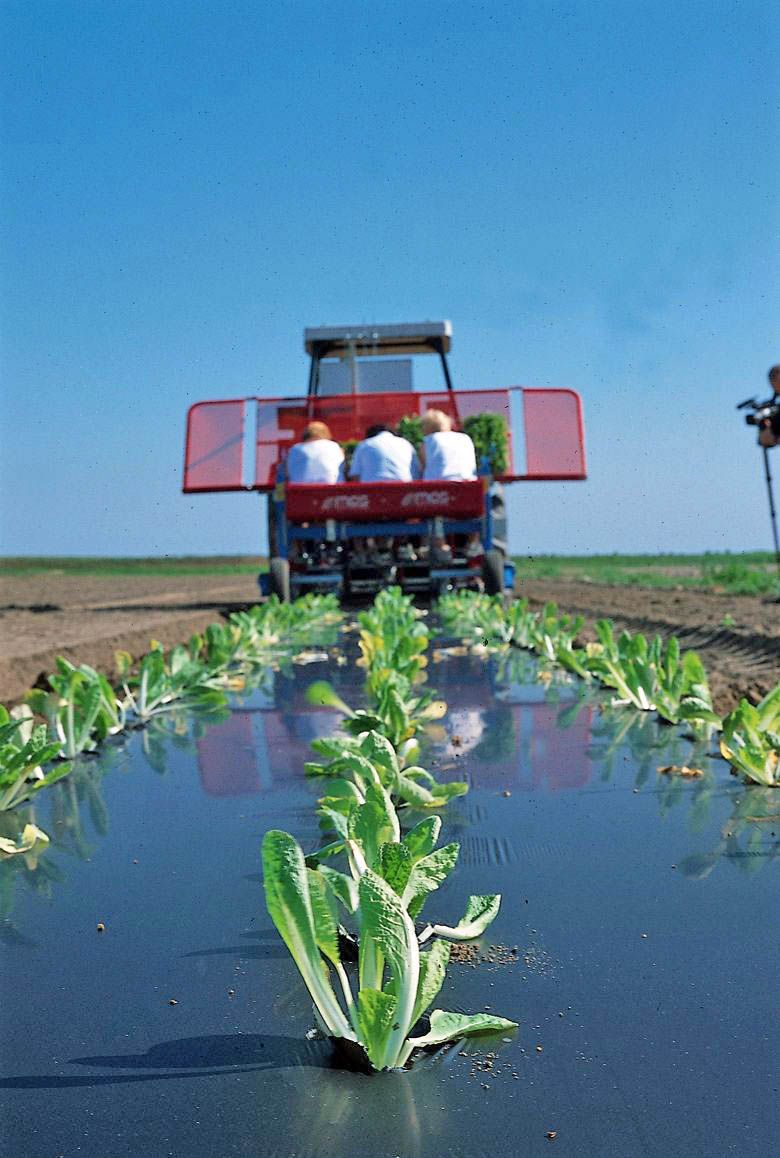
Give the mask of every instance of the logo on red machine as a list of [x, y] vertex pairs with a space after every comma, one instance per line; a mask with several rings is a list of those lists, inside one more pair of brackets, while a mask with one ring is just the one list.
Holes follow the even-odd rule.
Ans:
[[416, 491], [406, 494], [402, 499], [401, 504], [401, 508], [428, 508], [432, 506], [442, 506], [447, 507], [450, 505], [452, 497], [448, 491], [436, 490], [428, 491]]
[[357, 494], [353, 495], [344, 495], [330, 496], [324, 499], [320, 507], [323, 513], [327, 512], [340, 513], [361, 512], [369, 510], [369, 496], [365, 494]]

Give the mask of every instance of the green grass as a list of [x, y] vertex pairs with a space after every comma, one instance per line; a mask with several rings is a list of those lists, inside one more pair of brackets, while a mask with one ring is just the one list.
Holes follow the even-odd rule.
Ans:
[[[519, 577], [529, 579], [574, 580], [624, 586], [718, 590], [734, 595], [742, 594], [780, 596], [780, 586], [773, 553], [755, 552], [665, 555], [515, 556]], [[259, 556], [213, 556], [132, 558], [90, 557], [56, 557], [0, 557], [0, 575], [17, 577], [54, 574], [100, 577], [216, 575], [255, 575], [267, 561]]]
[[729, 594], [780, 595], [780, 584], [773, 554], [768, 552], [713, 553], [693, 555], [619, 555], [514, 557], [521, 578], [532, 579], [573, 580], [614, 585], [665, 588], [685, 588], [723, 591]]
[[93, 576], [147, 576], [226, 575], [255, 574], [266, 561], [260, 557], [231, 557], [227, 556], [185, 557], [164, 557], [143, 558], [101, 557], [10, 557], [0, 558], [0, 575], [21, 576], [52, 574]]

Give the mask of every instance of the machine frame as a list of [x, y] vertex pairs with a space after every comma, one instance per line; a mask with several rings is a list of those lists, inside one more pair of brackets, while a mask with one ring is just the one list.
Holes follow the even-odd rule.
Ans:
[[[184, 493], [249, 490], [268, 494], [269, 572], [260, 576], [261, 590], [286, 600], [308, 590], [334, 590], [344, 597], [370, 595], [393, 581], [408, 591], [434, 593], [466, 585], [497, 593], [514, 582], [514, 569], [508, 558], [503, 485], [521, 481], [572, 481], [586, 478], [581, 398], [572, 390], [511, 387], [494, 390], [454, 391], [447, 358], [451, 345], [450, 322], [429, 322], [417, 324], [361, 327], [318, 327], [304, 331], [304, 346], [311, 360], [306, 397], [229, 399], [197, 403], [188, 412]], [[489, 454], [482, 455], [478, 480], [316, 484], [294, 484], [286, 479], [286, 454], [312, 420], [327, 422], [335, 439], [347, 445], [364, 437], [366, 426], [381, 420], [394, 428], [401, 418], [420, 417], [431, 406], [449, 413], [458, 429], [470, 416], [501, 415], [505, 424], [507, 469], [494, 475]], [[371, 359], [399, 355], [438, 355], [445, 389], [360, 391], [360, 367]], [[348, 393], [321, 392], [323, 363], [334, 360], [347, 366], [351, 389]]]

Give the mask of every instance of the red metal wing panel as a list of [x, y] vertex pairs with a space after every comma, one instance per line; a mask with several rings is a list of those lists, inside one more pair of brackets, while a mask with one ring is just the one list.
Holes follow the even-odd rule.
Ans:
[[484, 494], [482, 480], [467, 481], [349, 483], [328, 485], [312, 484], [288, 484], [285, 491], [287, 516], [293, 522], [321, 522], [327, 519], [355, 522], [366, 522], [376, 520], [426, 518], [437, 516], [455, 519], [480, 517], [484, 508]]
[[[363, 439], [369, 426], [381, 422], [394, 428], [403, 417], [423, 414], [429, 408], [441, 409], [453, 418], [457, 429], [470, 417], [481, 414], [500, 414], [507, 422], [508, 468], [501, 478], [504, 482], [585, 479], [586, 473], [580, 397], [572, 390], [512, 387], [507, 389], [442, 392], [392, 392], [367, 395], [352, 394], [321, 397], [257, 399], [204, 402], [191, 407], [188, 419], [184, 491], [270, 490], [275, 482], [276, 468], [293, 444], [301, 440], [305, 426], [313, 419], [327, 423], [335, 440], [344, 443]], [[252, 405], [256, 414], [254, 480], [243, 478], [244, 416]]]
[[243, 490], [243, 448], [245, 400], [237, 400], [202, 402], [192, 406], [188, 414], [185, 454], [184, 492]]
[[543, 389], [523, 388], [522, 392], [526, 461], [525, 479], [552, 480], [584, 479], [586, 475], [582, 414], [580, 398], [574, 391], [563, 389]]

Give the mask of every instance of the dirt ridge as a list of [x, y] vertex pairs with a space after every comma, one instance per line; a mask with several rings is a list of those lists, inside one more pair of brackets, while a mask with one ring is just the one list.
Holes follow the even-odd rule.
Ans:
[[[0, 702], [13, 703], [54, 666], [57, 654], [113, 673], [115, 650], [127, 650], [136, 658], [148, 650], [152, 637], [168, 648], [233, 611], [258, 601], [254, 575], [97, 576], [58, 574], [0, 578]], [[731, 709], [743, 695], [754, 702], [780, 681], [780, 603], [751, 596], [733, 596], [697, 590], [624, 587], [569, 580], [522, 580], [517, 589], [535, 609], [552, 600], [565, 612], [585, 616], [585, 638], [595, 638], [594, 623], [597, 618], [610, 617], [619, 629], [666, 637], [675, 633], [684, 648], [699, 651], [710, 678], [716, 709], [722, 713]]]

